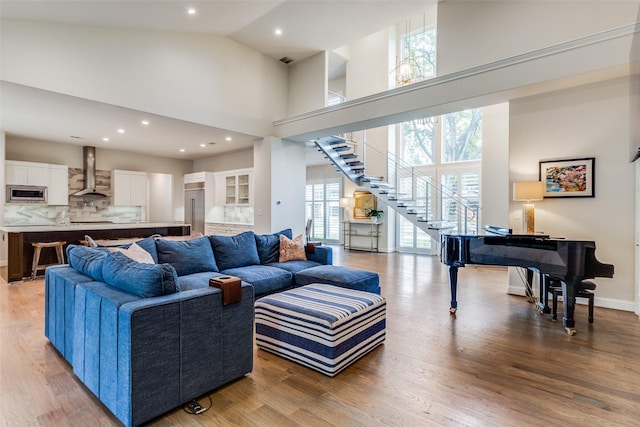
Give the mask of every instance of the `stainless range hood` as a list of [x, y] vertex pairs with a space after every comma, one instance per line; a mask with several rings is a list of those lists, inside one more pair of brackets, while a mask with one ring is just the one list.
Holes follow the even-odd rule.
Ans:
[[88, 196], [109, 197], [110, 195], [105, 192], [99, 191], [96, 188], [96, 178], [95, 147], [88, 146], [84, 146], [83, 149], [84, 189], [77, 192], [72, 196]]

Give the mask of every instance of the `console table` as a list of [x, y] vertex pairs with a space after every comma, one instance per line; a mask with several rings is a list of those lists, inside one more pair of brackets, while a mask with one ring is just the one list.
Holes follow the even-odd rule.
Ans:
[[383, 223], [369, 220], [363, 221], [343, 221], [344, 250], [364, 250], [372, 252], [378, 252], [379, 246], [379, 239], [380, 235], [379, 226]]

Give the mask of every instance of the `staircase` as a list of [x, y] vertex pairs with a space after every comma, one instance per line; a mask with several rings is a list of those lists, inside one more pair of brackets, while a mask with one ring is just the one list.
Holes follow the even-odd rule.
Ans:
[[478, 209], [451, 190], [435, 183], [429, 176], [422, 174], [414, 168], [390, 153], [383, 153], [366, 144], [362, 145], [362, 157], [356, 153], [357, 144], [340, 136], [331, 136], [313, 140], [316, 146], [335, 167], [357, 185], [365, 188], [376, 196], [381, 201], [438, 242], [442, 233], [478, 234]]

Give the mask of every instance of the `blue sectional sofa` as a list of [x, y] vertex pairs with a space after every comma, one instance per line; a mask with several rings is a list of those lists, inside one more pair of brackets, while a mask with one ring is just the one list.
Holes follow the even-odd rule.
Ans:
[[[122, 253], [70, 244], [66, 251], [69, 264], [50, 267], [45, 272], [45, 334], [53, 345], [73, 367], [73, 372], [125, 426], [139, 425], [250, 372], [253, 366], [254, 298], [295, 286], [295, 274], [306, 269], [332, 263], [332, 248], [319, 246], [304, 260], [278, 262], [279, 233], [291, 238], [291, 229], [264, 236], [248, 232], [233, 236], [205, 236], [187, 241], [176, 241], [148, 238], [135, 243], [153, 258], [154, 264], [139, 263]], [[209, 286], [209, 278], [231, 275], [242, 278], [242, 299], [239, 303], [223, 305], [220, 290]]]

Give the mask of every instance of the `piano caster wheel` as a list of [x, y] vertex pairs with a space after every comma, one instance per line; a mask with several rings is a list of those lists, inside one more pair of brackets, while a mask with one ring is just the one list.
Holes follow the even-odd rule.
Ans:
[[568, 335], [572, 336], [576, 334], [576, 329], [574, 328], [565, 327], [566, 332], [567, 330]]
[[452, 307], [451, 306], [449, 310], [450, 314], [451, 314], [455, 315], [457, 310], [457, 308]]

